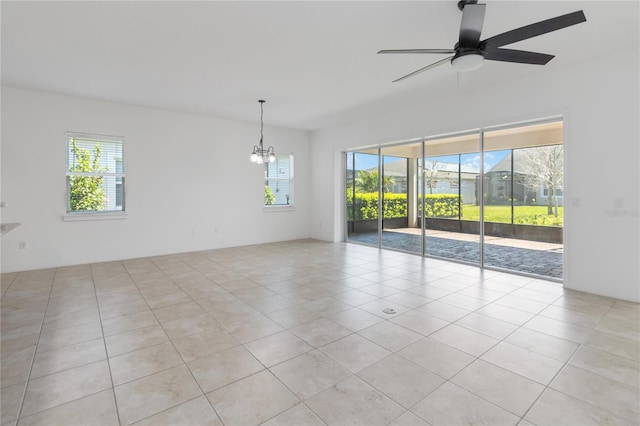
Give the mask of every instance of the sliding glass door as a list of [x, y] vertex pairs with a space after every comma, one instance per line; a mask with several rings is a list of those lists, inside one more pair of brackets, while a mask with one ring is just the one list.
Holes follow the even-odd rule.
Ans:
[[405, 251], [487, 267], [558, 279], [562, 278], [563, 247], [562, 242], [563, 210], [563, 128], [561, 120], [498, 128], [379, 147], [347, 153], [346, 185], [347, 240], [379, 247]]
[[478, 181], [480, 174], [480, 141], [478, 132], [470, 134], [426, 140], [424, 150], [423, 189], [421, 195], [424, 200], [425, 240], [425, 254], [433, 256], [475, 264], [480, 264], [480, 235], [479, 216]]
[[347, 152], [346, 186], [347, 239], [351, 241], [374, 246], [379, 246], [378, 223], [379, 169], [379, 157], [378, 148], [361, 152]]
[[416, 176], [414, 150], [420, 148], [419, 144], [404, 144], [393, 146], [381, 147], [382, 169], [381, 191], [382, 203], [382, 224], [381, 247], [412, 252], [422, 254], [421, 231], [416, 222], [415, 211], [416, 196], [414, 197]]
[[563, 127], [561, 121], [488, 131], [484, 133], [484, 231], [485, 235], [484, 254], [484, 265], [555, 278], [562, 278], [563, 244], [563, 184], [564, 178], [563, 155]]

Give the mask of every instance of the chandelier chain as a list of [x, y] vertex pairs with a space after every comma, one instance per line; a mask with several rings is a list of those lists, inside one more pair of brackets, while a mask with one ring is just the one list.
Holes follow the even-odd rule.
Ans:
[[263, 147], [263, 115], [264, 111], [263, 108], [265, 100], [259, 100], [261, 108], [261, 128], [260, 133], [261, 137], [260, 138], [260, 143], [262, 149]]
[[263, 121], [264, 111], [264, 107], [265, 100], [259, 100], [261, 108], [260, 121], [260, 138], [259, 145], [254, 145], [253, 150], [250, 157], [250, 161], [259, 164], [263, 164], [267, 162], [272, 163], [276, 161], [276, 157], [274, 147], [270, 146], [266, 149], [264, 148], [263, 139], [264, 119]]

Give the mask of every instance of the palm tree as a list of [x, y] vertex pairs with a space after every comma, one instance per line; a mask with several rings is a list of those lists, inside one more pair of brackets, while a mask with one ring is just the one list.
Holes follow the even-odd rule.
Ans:
[[[358, 192], [367, 193], [378, 192], [379, 174], [377, 170], [370, 171], [364, 170], [359, 170], [355, 179], [356, 189]], [[395, 179], [391, 176], [383, 176], [383, 192], [390, 192], [391, 186], [395, 184]]]

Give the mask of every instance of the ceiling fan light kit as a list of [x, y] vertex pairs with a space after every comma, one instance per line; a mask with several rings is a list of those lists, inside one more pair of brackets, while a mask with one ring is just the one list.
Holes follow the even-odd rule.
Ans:
[[458, 72], [465, 72], [472, 71], [478, 69], [482, 66], [484, 61], [484, 57], [481, 53], [475, 52], [469, 52], [454, 56], [451, 60], [451, 64], [454, 70]]
[[458, 8], [463, 12], [459, 35], [459, 40], [452, 49], [406, 49], [380, 50], [378, 54], [449, 54], [454, 55], [438, 61], [397, 79], [393, 82], [400, 81], [448, 62], [450, 62], [454, 70], [458, 72], [466, 72], [475, 70], [481, 67], [485, 60], [540, 65], [546, 65], [555, 55], [503, 48], [508, 45], [554, 31], [585, 22], [586, 18], [582, 10], [563, 15], [518, 28], [486, 39], [481, 41], [480, 38], [484, 22], [486, 4], [477, 4], [477, 0], [464, 0], [458, 2]]

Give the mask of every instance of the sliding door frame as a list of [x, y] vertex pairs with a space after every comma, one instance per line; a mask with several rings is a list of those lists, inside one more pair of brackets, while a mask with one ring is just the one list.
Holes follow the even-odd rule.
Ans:
[[[565, 124], [565, 115], [554, 115], [546, 118], [527, 120], [498, 125], [487, 126], [465, 131], [455, 132], [419, 138], [385, 144], [381, 144], [360, 148], [356, 148], [344, 152], [345, 156], [350, 152], [354, 154], [360, 149], [377, 149], [378, 161], [378, 229], [377, 248], [382, 250], [383, 212], [383, 186], [384, 172], [382, 149], [387, 147], [400, 146], [419, 142], [421, 146], [421, 168], [416, 163], [416, 171], [421, 175], [416, 178], [416, 191], [421, 188], [422, 194], [418, 193], [417, 199], [421, 206], [422, 215], [421, 220], [421, 249], [420, 253], [399, 249], [384, 247], [385, 250], [389, 250], [420, 255], [421, 257], [447, 260], [452, 262], [476, 266], [482, 269], [510, 273], [517, 275], [543, 279], [562, 283], [564, 279], [545, 276], [514, 270], [485, 265], [485, 223], [484, 218], [485, 202], [484, 198], [485, 182], [485, 143], [484, 138], [486, 132], [524, 127], [534, 125], [557, 122], [559, 121]], [[479, 263], [468, 262], [461, 260], [430, 255], [426, 251], [426, 221], [424, 215], [424, 196], [426, 181], [424, 170], [427, 151], [426, 146], [428, 141], [468, 135], [477, 134], [479, 139], [479, 153], [480, 161], [478, 185], [479, 225]], [[345, 233], [345, 240], [351, 243], [359, 244], [358, 242], [350, 241]], [[563, 263], [567, 259], [563, 256]], [[565, 199], [567, 199], [565, 190]]]

